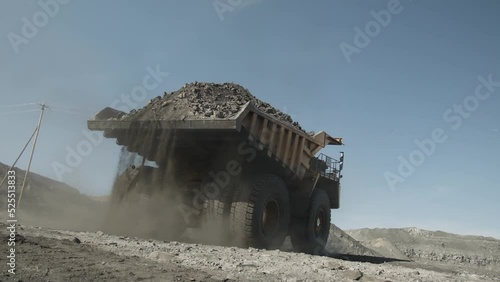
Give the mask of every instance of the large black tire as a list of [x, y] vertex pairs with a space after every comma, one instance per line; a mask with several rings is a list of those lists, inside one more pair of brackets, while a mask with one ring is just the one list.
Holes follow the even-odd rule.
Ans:
[[311, 196], [307, 217], [293, 217], [290, 230], [290, 236], [293, 246], [296, 251], [317, 255], [321, 255], [325, 253], [325, 247], [329, 236], [331, 216], [330, 202], [327, 194], [324, 190], [316, 189]]
[[272, 249], [280, 248], [282, 246], [288, 230], [290, 221], [290, 207], [289, 194], [285, 183], [277, 176], [269, 174], [261, 174], [246, 180], [242, 181], [235, 193], [231, 207], [230, 218], [230, 229], [235, 239], [233, 243], [239, 246]]

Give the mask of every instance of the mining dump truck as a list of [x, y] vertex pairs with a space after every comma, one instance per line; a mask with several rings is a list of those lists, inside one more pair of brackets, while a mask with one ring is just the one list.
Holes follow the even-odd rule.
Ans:
[[[145, 194], [160, 190], [175, 192], [177, 201], [165, 201], [164, 209], [175, 206], [171, 211], [178, 220], [168, 228], [180, 233], [186, 228], [209, 226], [220, 234], [219, 239], [225, 244], [256, 248], [275, 249], [282, 246], [286, 236], [290, 236], [294, 249], [301, 252], [319, 254], [323, 252], [329, 235], [331, 216], [331, 209], [339, 209], [340, 183], [344, 155], [341, 151], [338, 161], [318, 152], [328, 145], [342, 145], [342, 139], [332, 137], [324, 132], [308, 133], [261, 110], [250, 101], [235, 109], [230, 117], [204, 116], [200, 118], [188, 115], [166, 114], [159, 117], [128, 118], [129, 114], [110, 108], [105, 108], [88, 121], [88, 129], [95, 131], [103, 131], [106, 138], [113, 138], [129, 152], [140, 155], [143, 160], [141, 164], [129, 167], [115, 180], [112, 197], [115, 204], [125, 200], [132, 191], [142, 190]], [[158, 108], [169, 106], [169, 102], [157, 101]], [[156, 164], [149, 167], [145, 162]]]

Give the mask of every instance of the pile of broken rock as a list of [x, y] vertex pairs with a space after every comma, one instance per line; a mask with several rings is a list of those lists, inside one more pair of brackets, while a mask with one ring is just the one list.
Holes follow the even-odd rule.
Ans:
[[228, 119], [234, 117], [248, 101], [259, 110], [291, 125], [298, 129], [303, 131], [302, 127], [287, 114], [280, 111], [269, 104], [258, 99], [242, 86], [232, 83], [211, 83], [193, 82], [185, 85], [178, 90], [171, 93], [164, 92], [163, 97], [159, 96], [153, 99], [144, 107], [138, 110], [133, 110], [127, 115], [121, 118], [127, 120], [151, 120], [188, 119]]

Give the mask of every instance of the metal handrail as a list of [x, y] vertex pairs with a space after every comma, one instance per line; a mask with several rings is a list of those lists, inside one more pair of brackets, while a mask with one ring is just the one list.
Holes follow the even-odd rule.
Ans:
[[329, 179], [335, 180], [339, 181], [339, 167], [340, 161], [321, 153], [318, 156], [311, 159], [311, 170], [317, 172], [322, 176]]

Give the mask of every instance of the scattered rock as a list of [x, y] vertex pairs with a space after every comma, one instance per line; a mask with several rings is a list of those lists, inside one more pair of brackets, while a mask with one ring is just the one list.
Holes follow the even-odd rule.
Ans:
[[346, 270], [345, 273], [346, 278], [351, 279], [356, 281], [360, 280], [363, 276], [363, 273], [359, 270], [355, 269], [357, 270]]
[[[498, 281], [497, 268], [464, 268], [448, 267], [444, 264], [417, 264], [418, 262], [377, 263], [370, 262], [368, 255], [359, 255], [346, 259], [337, 259], [325, 256], [316, 256], [299, 253], [285, 252], [276, 250], [272, 251], [187, 243], [188, 242], [162, 242], [150, 239], [122, 240], [123, 236], [107, 235], [103, 238], [92, 232], [80, 232], [41, 230], [27, 227], [23, 235], [30, 239], [28, 244], [23, 244], [19, 249], [21, 254], [36, 254], [31, 261], [33, 268], [24, 269], [19, 280], [28, 281], [88, 281], [223, 281], [366, 281], [378, 282], [385, 281], [450, 281], [465, 282]], [[90, 248], [83, 248], [76, 245], [66, 243], [76, 238], [84, 242]], [[6, 236], [5, 227], [0, 225], [1, 236]], [[344, 240], [350, 236], [343, 234]], [[112, 246], [118, 242], [119, 248]], [[50, 258], [41, 260], [41, 256]], [[23, 259], [31, 259], [26, 255]], [[482, 239], [481, 243], [488, 242]]]
[[152, 252], [148, 257], [148, 258], [159, 261], [169, 261], [173, 259], [173, 255], [170, 254], [166, 252], [154, 251], [156, 252]]
[[26, 240], [26, 238], [24, 236], [17, 233], [15, 235], [15, 240], [13, 240], [17, 243], [20, 243], [21, 244], [25, 242]]

